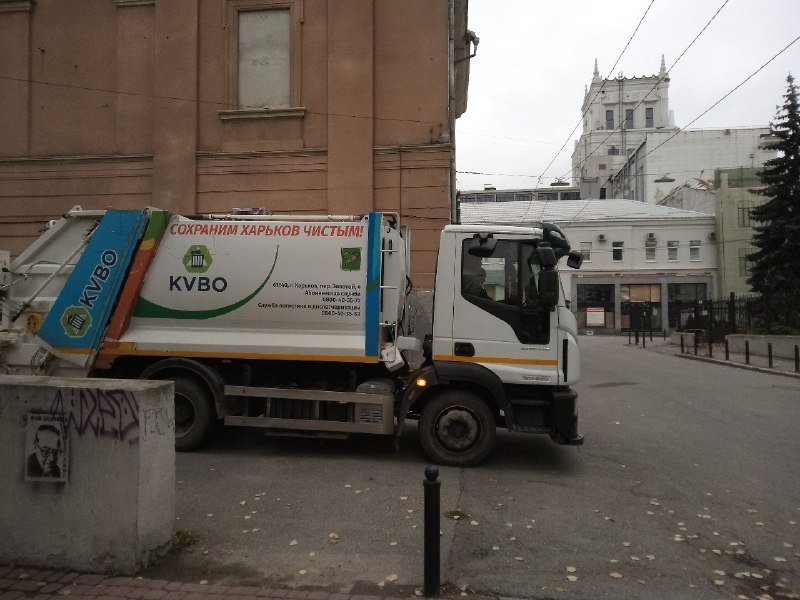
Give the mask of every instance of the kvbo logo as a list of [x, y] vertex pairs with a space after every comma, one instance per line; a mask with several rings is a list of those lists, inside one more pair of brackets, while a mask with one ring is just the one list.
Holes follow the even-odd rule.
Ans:
[[[223, 277], [212, 278], [205, 276], [170, 276], [169, 291], [194, 291], [205, 292], [209, 291], [222, 292], [227, 288], [227, 280]], [[191, 245], [181, 260], [188, 273], [205, 273], [210, 267], [213, 261], [212, 257], [207, 247], [203, 245]]]

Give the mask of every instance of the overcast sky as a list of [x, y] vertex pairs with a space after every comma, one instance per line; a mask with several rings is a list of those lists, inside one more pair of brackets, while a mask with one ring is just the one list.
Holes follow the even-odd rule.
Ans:
[[[571, 152], [582, 129], [573, 130], [580, 120], [585, 87], [590, 84], [596, 57], [601, 77], [657, 75], [663, 53], [670, 77], [669, 108], [673, 111], [676, 126], [689, 129], [765, 126], [773, 119], [786, 87], [786, 77], [790, 72], [800, 81], [800, 40], [794, 44], [697, 122], [690, 123], [800, 35], [800, 0], [652, 0], [567, 0], [469, 0], [469, 26], [480, 38], [477, 55], [471, 62], [467, 112], [456, 121], [457, 163], [457, 187], [461, 190], [481, 189], [489, 183], [500, 189], [536, 187], [540, 175], [542, 187], [571, 172]], [[720, 8], [720, 12], [674, 67], [670, 67]], [[641, 24], [617, 65], [610, 71], [641, 19]]]

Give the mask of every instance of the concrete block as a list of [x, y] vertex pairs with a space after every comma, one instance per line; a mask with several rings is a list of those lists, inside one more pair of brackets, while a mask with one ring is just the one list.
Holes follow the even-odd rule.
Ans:
[[0, 376], [0, 473], [4, 481], [0, 488], [0, 531], [4, 532], [0, 550], [0, 562], [91, 572], [134, 573], [148, 562], [154, 552], [168, 543], [173, 533], [175, 492], [174, 411], [173, 383], [133, 380], [81, 379], [23, 376]]

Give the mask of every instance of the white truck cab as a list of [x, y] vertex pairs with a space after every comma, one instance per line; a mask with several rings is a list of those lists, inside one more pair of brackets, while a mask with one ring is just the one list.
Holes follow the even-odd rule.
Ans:
[[[441, 235], [434, 300], [433, 333], [426, 346], [427, 361], [417, 378], [424, 380], [429, 391], [441, 385], [439, 396], [446, 396], [448, 400], [425, 404], [421, 412], [420, 434], [424, 447], [442, 462], [462, 464], [481, 461], [493, 443], [493, 431], [498, 424], [512, 431], [547, 433], [558, 443], [578, 445], [584, 440], [577, 432], [576, 393], [568, 387], [579, 380], [576, 319], [566, 306], [556, 269], [557, 259], [551, 243], [544, 240], [542, 229], [528, 227], [447, 225]], [[569, 260], [579, 263], [579, 258], [573, 252]]]

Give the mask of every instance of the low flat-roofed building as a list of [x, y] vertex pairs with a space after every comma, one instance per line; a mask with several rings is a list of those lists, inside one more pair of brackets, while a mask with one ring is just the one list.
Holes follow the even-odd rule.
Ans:
[[551, 222], [562, 228], [572, 247], [584, 255], [583, 267], [576, 271], [561, 265], [562, 284], [582, 331], [611, 333], [629, 330], [631, 312], [643, 307], [652, 311], [652, 329], [670, 331], [685, 326], [697, 300], [715, 297], [717, 290], [717, 253], [714, 215], [627, 200], [575, 200], [552, 202], [473, 202], [460, 204], [461, 223], [494, 223], [528, 225]]

